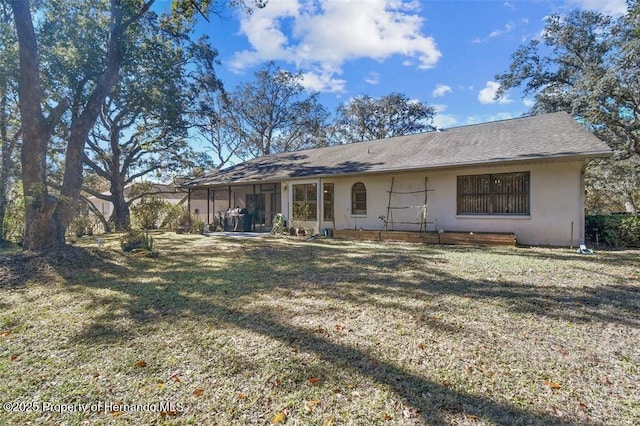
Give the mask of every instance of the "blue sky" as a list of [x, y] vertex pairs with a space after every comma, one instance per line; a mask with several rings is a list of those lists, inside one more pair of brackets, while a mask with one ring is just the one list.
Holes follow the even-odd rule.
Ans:
[[530, 108], [530, 99], [522, 99], [521, 93], [512, 90], [499, 102], [493, 99], [498, 86], [494, 75], [508, 70], [511, 55], [519, 46], [540, 35], [544, 25], [544, 17], [554, 13], [565, 13], [575, 8], [595, 10], [616, 16], [626, 12], [625, 0], [571, 0], [485, 1], [351, 0], [270, 0], [266, 8], [256, 10], [250, 15], [234, 10], [224, 10], [221, 17], [212, 16], [207, 24], [203, 19], [197, 30], [208, 34], [220, 54], [219, 76], [229, 91], [241, 82], [253, 80], [253, 72], [266, 62], [273, 60], [283, 68], [304, 73], [304, 87], [321, 93], [321, 102], [333, 113], [337, 105], [361, 94], [377, 97], [398, 91], [437, 108], [436, 126], [443, 128], [520, 116]]

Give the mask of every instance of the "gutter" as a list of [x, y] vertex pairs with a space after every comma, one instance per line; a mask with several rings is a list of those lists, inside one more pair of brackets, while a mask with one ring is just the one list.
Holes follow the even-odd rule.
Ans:
[[297, 176], [286, 176], [276, 179], [257, 179], [232, 181], [232, 180], [220, 182], [191, 185], [187, 184], [180, 185], [179, 188], [186, 189], [198, 189], [219, 187], [251, 185], [259, 183], [268, 184], [280, 183], [286, 180], [339, 177], [367, 174], [373, 175], [378, 174], [404, 172], [442, 170], [469, 167], [478, 167], [500, 165], [506, 165], [543, 162], [548, 161], [577, 161], [582, 160], [587, 163], [592, 160], [598, 158], [607, 158], [613, 156], [613, 151], [609, 150], [605, 151], [596, 151], [577, 154], [572, 153], [542, 156], [539, 157], [533, 156], [523, 158], [499, 159], [491, 160], [480, 162], [476, 161], [449, 163], [445, 163], [423, 167], [394, 167], [378, 169], [371, 171], [360, 171], [325, 174], [313, 174]]

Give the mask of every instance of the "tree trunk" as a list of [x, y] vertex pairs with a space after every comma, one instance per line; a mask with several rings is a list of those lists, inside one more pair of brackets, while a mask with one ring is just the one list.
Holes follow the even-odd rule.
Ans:
[[103, 226], [103, 232], [110, 233], [111, 229], [110, 225], [100, 210], [89, 200], [85, 197], [81, 195], [81, 201], [83, 201], [87, 207], [95, 216], [99, 220]]
[[110, 144], [112, 157], [111, 160], [111, 185], [110, 190], [112, 197], [112, 201], [114, 209], [112, 215], [115, 230], [118, 232], [130, 230], [130, 215], [129, 206], [125, 199], [125, 175], [121, 161], [121, 157], [122, 153], [120, 145], [120, 135], [122, 129], [119, 124], [120, 119], [116, 118], [111, 124], [110, 131]]
[[5, 229], [4, 225], [6, 213], [7, 203], [6, 189], [7, 185], [2, 183], [4, 180], [4, 175], [3, 170], [0, 173], [2, 173], [2, 176], [0, 176], [0, 242], [4, 241]]
[[119, 177], [112, 180], [111, 185], [112, 202], [114, 209], [112, 214], [112, 218], [114, 223], [114, 228], [116, 232], [129, 231], [131, 227], [129, 206], [125, 199], [124, 192], [124, 186], [122, 181]]
[[18, 87], [23, 139], [23, 145], [21, 154], [23, 187], [25, 199], [25, 225], [24, 248], [28, 250], [44, 250], [64, 245], [64, 228], [60, 226], [56, 212], [58, 200], [47, 193], [46, 176], [46, 156], [52, 128], [43, 115], [41, 106], [42, 94], [40, 83], [37, 44], [30, 12], [30, 1], [18, 0], [10, 0], [19, 43], [20, 75]]
[[[123, 22], [123, 6], [119, 0], [111, 0], [111, 21], [106, 69], [100, 77], [81, 114], [72, 120], [69, 140], [67, 146], [63, 182], [60, 190], [61, 196], [60, 201], [47, 193], [46, 171], [47, 148], [57, 120], [63, 111], [58, 107], [47, 120], [44, 116], [42, 110], [43, 95], [40, 84], [37, 43], [28, 0], [8, 0], [13, 10], [19, 45], [20, 68], [19, 91], [20, 106], [23, 129], [22, 171], [25, 200], [26, 227], [24, 249], [40, 250], [63, 246], [65, 242], [65, 233], [74, 216], [79, 200], [83, 178], [82, 171], [85, 142], [96, 120], [103, 102], [116, 82], [122, 62], [122, 49], [121, 42], [123, 32], [132, 21]], [[154, 1], [148, 0], [136, 16], [136, 20], [149, 10]]]
[[0, 174], [0, 241], [3, 241], [5, 233], [4, 224], [8, 199], [7, 194], [10, 173], [13, 165], [12, 162], [13, 150], [15, 146], [14, 141], [10, 140], [8, 136], [8, 108], [7, 89], [8, 83], [5, 75], [0, 75], [0, 89], [1, 93], [0, 104], [0, 149], [1, 153]]

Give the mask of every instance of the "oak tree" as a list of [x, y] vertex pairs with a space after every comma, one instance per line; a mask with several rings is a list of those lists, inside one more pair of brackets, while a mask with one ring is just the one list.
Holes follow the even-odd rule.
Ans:
[[637, 191], [630, 191], [637, 181], [639, 162], [634, 157], [640, 156], [640, 37], [639, 1], [628, 1], [629, 10], [626, 15], [616, 18], [590, 11], [574, 11], [566, 15], [555, 14], [549, 17], [542, 35], [521, 46], [513, 55], [510, 70], [495, 77], [500, 84], [499, 97], [513, 87], [523, 87], [525, 96], [534, 96], [535, 102], [531, 112], [535, 114], [562, 110], [568, 112], [611, 146], [615, 153], [613, 160], [599, 163], [588, 172], [598, 174], [587, 180], [592, 182], [616, 175], [616, 180], [607, 183], [608, 189], [625, 198], [625, 202], [615, 202], [631, 206], [631, 210], [637, 210], [640, 204]]
[[350, 143], [406, 135], [435, 130], [432, 121], [435, 115], [435, 109], [419, 101], [408, 98], [405, 94], [392, 93], [380, 98], [375, 98], [369, 95], [361, 95], [348, 102], [339, 105], [336, 112], [333, 135], [337, 143]]
[[[97, 37], [82, 41], [99, 47], [93, 51], [92, 60], [84, 64], [94, 72], [80, 73], [83, 77], [75, 81], [84, 89], [68, 88], [67, 94], [84, 93], [81, 97], [50, 98], [43, 90], [42, 81], [48, 66], [41, 66], [39, 50], [39, 35], [57, 36], [58, 32], [38, 34], [34, 26], [34, 16], [47, 20], [47, 12], [60, 5], [55, 13], [64, 15], [71, 4], [62, 0], [38, 2], [36, 14], [32, 13], [32, 2], [28, 0], [3, 0], [11, 6], [18, 43], [20, 76], [18, 82], [18, 87], [23, 145], [21, 157], [23, 187], [25, 198], [25, 230], [24, 248], [35, 250], [51, 249], [65, 244], [65, 232], [73, 217], [79, 200], [82, 186], [85, 143], [99, 115], [105, 101], [118, 80], [119, 72], [127, 56], [127, 42], [136, 36], [135, 26], [149, 11], [155, 0], [106, 0], [99, 2], [88, 2], [98, 12], [103, 5], [108, 9], [106, 31]], [[64, 171], [59, 193], [52, 192], [47, 183], [47, 152], [56, 126], [65, 112], [71, 115], [68, 126], [68, 137], [65, 142]], [[194, 18], [200, 14], [206, 16], [211, 5], [211, 0], [173, 0], [172, 13], [166, 22], [176, 29], [183, 29], [194, 23]], [[89, 6], [87, 14], [76, 15], [78, 23], [93, 24], [93, 9]], [[61, 44], [65, 47], [73, 47], [71, 43], [64, 46], [65, 34], [59, 34]], [[60, 87], [59, 93], [65, 92], [65, 87]], [[76, 6], [85, 2], [75, 2]]]
[[230, 114], [226, 123], [240, 139], [242, 144], [240, 154], [245, 157], [253, 157], [316, 147], [326, 144], [325, 130], [329, 114], [319, 102], [317, 93], [307, 93], [302, 84], [302, 75], [284, 70], [270, 62], [256, 72], [254, 81], [241, 84], [230, 94]]

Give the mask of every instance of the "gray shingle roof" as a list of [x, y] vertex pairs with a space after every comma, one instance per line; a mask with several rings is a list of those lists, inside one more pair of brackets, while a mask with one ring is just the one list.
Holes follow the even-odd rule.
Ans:
[[446, 130], [350, 144], [271, 155], [253, 159], [186, 183], [184, 187], [227, 185], [231, 183], [263, 183], [296, 178], [411, 170], [423, 170], [450, 167], [541, 160], [556, 158], [593, 158], [613, 155], [611, 149], [565, 112], [548, 114], [479, 124], [453, 128]]

